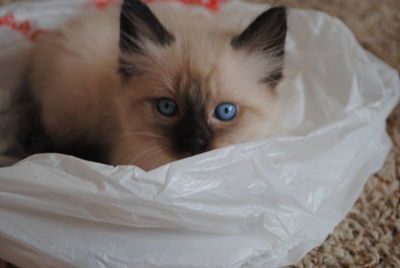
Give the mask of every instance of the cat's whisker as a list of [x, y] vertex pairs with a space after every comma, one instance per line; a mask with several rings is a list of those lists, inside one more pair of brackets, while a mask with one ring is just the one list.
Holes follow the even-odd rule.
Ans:
[[139, 136], [143, 136], [155, 138], [166, 138], [166, 137], [153, 133], [144, 131], [141, 131], [137, 132], [131, 132], [125, 133], [121, 135], [122, 137]]
[[123, 139], [132, 137], [141, 136], [158, 139], [158, 140], [167, 139], [166, 137], [154, 133], [143, 131], [140, 131], [136, 132], [129, 132], [121, 134], [112, 141], [110, 143], [111, 146], [121, 142]]
[[[170, 162], [170, 159], [167, 160], [165, 156], [165, 150], [161, 148], [159, 149], [161, 150], [157, 150], [144, 156], [139, 160], [144, 163], [152, 163], [153, 166], [159, 166], [165, 163]], [[166, 160], [168, 161], [165, 161]]]
[[143, 152], [142, 151], [139, 155], [135, 155], [131, 160], [127, 162], [132, 164], [134, 163], [139, 159], [140, 159], [142, 160], [147, 158], [144, 156], [150, 156], [155, 153], [158, 153], [165, 152], [166, 149], [168, 149], [164, 146], [155, 146], [151, 148]]

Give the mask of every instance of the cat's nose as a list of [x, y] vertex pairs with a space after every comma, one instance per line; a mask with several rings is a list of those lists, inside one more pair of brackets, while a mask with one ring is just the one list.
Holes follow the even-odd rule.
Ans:
[[209, 143], [207, 138], [203, 137], [195, 136], [189, 137], [191, 136], [187, 136], [181, 140], [182, 149], [191, 155], [195, 155], [206, 151], [208, 147]]
[[190, 144], [187, 145], [190, 145], [185, 147], [188, 148], [191, 155], [199, 154], [200, 153], [205, 152], [208, 146], [208, 139], [200, 137], [195, 137], [191, 139], [191, 142], [189, 139]]
[[208, 125], [206, 120], [200, 120], [198, 117], [194, 116], [193, 117], [185, 118], [187, 120], [182, 120], [176, 127], [176, 133], [174, 141], [177, 150], [181, 153], [193, 155], [197, 154], [202, 153], [208, 150], [212, 142], [213, 135], [212, 131]]

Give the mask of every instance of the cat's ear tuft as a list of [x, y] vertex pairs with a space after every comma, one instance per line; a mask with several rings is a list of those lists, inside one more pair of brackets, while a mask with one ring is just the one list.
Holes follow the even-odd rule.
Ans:
[[157, 45], [164, 46], [169, 44], [175, 39], [164, 27], [152, 12], [149, 7], [139, 0], [123, 0], [120, 16], [120, 36], [119, 45], [122, 52], [125, 53], [140, 52], [141, 48], [141, 41], [145, 40], [150, 41]]
[[287, 29], [287, 24], [286, 7], [275, 7], [269, 9], [260, 15], [240, 34], [232, 39], [231, 44], [234, 49], [244, 49], [250, 52], [261, 52], [272, 58], [276, 58], [275, 63], [277, 66], [276, 71], [266, 77], [264, 81], [267, 82], [275, 83], [281, 79], [282, 73], [284, 51]]

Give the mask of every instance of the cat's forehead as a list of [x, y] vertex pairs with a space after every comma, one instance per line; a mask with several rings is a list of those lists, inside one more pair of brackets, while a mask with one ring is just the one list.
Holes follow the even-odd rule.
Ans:
[[211, 106], [216, 104], [210, 102], [233, 101], [240, 100], [243, 102], [251, 100], [245, 97], [252, 91], [265, 87], [260, 81], [269, 67], [263, 58], [252, 55], [235, 51], [231, 48], [229, 37], [213, 36], [191, 34], [187, 33], [180, 35], [175, 34], [175, 41], [167, 46], [158, 46], [151, 43], [146, 44], [146, 52], [142, 55], [135, 55], [130, 61], [145, 73], [148, 82], [157, 82], [156, 89], [163, 91], [183, 102], [187, 96], [197, 96], [202, 99], [207, 99]]
[[173, 78], [174, 81], [172, 85], [174, 91], [176, 91], [178, 98], [187, 99], [187, 98], [203, 100], [209, 95], [208, 88], [208, 79], [204, 76], [198, 72], [191, 70], [187, 69], [185, 70], [177, 71]]

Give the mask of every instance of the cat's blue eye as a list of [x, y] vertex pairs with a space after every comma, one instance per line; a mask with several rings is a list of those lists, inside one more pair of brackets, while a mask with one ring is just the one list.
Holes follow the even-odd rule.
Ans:
[[177, 114], [178, 110], [178, 107], [175, 101], [169, 98], [161, 98], [157, 100], [157, 109], [160, 114], [164, 116], [171, 117]]
[[236, 116], [237, 112], [237, 107], [235, 104], [229, 103], [220, 103], [215, 109], [215, 117], [220, 120], [223, 121], [227, 121], [231, 120]]

